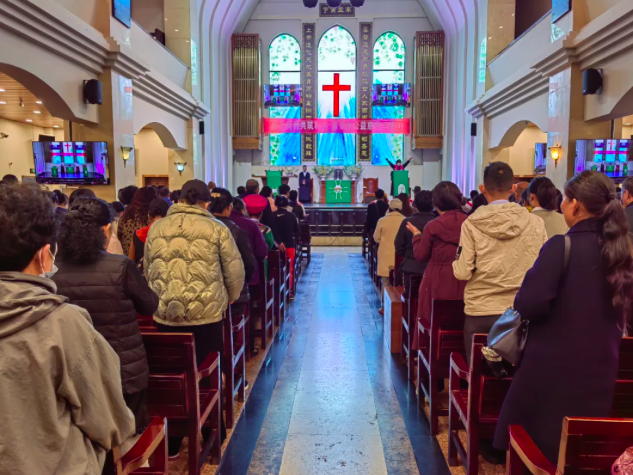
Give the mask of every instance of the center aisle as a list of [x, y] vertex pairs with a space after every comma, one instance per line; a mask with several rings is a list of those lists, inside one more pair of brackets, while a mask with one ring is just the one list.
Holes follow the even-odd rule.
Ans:
[[[382, 339], [382, 319], [377, 312], [380, 304], [362, 259], [356, 248], [313, 248], [312, 263], [304, 275], [292, 313], [294, 320], [284, 329], [290, 342], [276, 342], [280, 347], [287, 346], [281, 365], [275, 372], [275, 357], [254, 384], [273, 387], [272, 395], [248, 400], [238, 428], [228, 447], [228, 458], [217, 473], [235, 475], [247, 474], [320, 475], [344, 473], [375, 475], [418, 474], [444, 475], [449, 473], [437, 444], [426, 436], [414, 454], [409, 434], [413, 433], [417, 442], [420, 431], [403, 420], [402, 396], [409, 407], [410, 387], [405, 391], [406, 383], [399, 382], [400, 394], [396, 392], [390, 372], [394, 370], [388, 358], [384, 358]], [[410, 410], [419, 418], [414, 392]]]

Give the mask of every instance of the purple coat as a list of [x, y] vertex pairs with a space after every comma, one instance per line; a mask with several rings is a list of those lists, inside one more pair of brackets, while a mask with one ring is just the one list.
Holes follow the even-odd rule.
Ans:
[[[264, 260], [268, 255], [268, 247], [258, 226], [254, 221], [246, 217], [240, 212], [234, 209], [229, 217], [238, 227], [244, 231], [247, 236], [252, 251], [257, 261], [258, 266], [262, 264]], [[259, 284], [259, 267], [248, 284], [251, 286]]]

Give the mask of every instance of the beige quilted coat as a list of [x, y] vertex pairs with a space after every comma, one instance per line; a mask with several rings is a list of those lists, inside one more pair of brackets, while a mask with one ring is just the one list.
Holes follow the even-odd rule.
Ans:
[[465, 313], [470, 316], [493, 316], [503, 314], [505, 310], [513, 305], [515, 297], [528, 270], [532, 268], [540, 252], [541, 248], [548, 238], [543, 220], [515, 203], [482, 206], [462, 224], [459, 257], [453, 264], [454, 275], [458, 280], [467, 281], [464, 294]]
[[145, 248], [144, 266], [150, 287], [156, 292], [160, 299], [159, 307], [154, 317], [158, 323], [175, 326], [202, 325], [221, 321], [228, 304], [238, 299], [244, 282], [245, 274], [242, 259], [229, 229], [204, 209], [184, 203], [177, 203], [171, 207], [166, 217], [154, 223], [150, 229]]
[[395, 239], [401, 224], [405, 217], [399, 212], [393, 211], [387, 213], [384, 217], [379, 220], [374, 235], [374, 240], [379, 243], [378, 254], [378, 264], [377, 275], [383, 277], [388, 277], [390, 273], [390, 269], [393, 269], [395, 265]]

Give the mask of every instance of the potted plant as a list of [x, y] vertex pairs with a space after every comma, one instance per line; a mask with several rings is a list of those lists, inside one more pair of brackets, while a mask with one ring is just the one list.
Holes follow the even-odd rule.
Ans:
[[313, 168], [313, 170], [318, 179], [321, 181], [325, 180], [329, 174], [330, 175], [333, 171], [333, 168], [329, 166], [322, 165], [318, 165]]
[[358, 164], [356, 164], [344, 168], [344, 171], [347, 176], [352, 180], [357, 180], [360, 175], [362, 174], [362, 169], [363, 171], [362, 165]]

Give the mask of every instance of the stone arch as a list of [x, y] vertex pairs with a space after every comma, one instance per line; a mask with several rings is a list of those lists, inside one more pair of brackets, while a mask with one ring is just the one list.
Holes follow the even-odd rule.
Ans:
[[515, 123], [510, 126], [502, 137], [498, 144], [497, 143], [494, 147], [492, 143], [490, 148], [504, 148], [513, 146], [516, 142], [519, 137], [523, 132], [527, 128], [531, 125], [535, 125], [537, 127], [543, 132], [547, 132], [547, 127], [544, 128], [543, 126], [531, 121], [526, 120], [522, 120]]
[[135, 130], [135, 134], [138, 134], [142, 129], [146, 128], [150, 128], [155, 131], [162, 143], [164, 147], [174, 150], [179, 150], [183, 149], [178, 144], [175, 137], [172, 133], [166, 126], [159, 122], [150, 122], [139, 128], [139, 130]]

